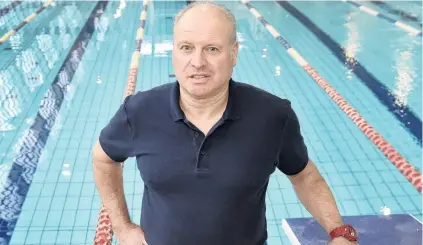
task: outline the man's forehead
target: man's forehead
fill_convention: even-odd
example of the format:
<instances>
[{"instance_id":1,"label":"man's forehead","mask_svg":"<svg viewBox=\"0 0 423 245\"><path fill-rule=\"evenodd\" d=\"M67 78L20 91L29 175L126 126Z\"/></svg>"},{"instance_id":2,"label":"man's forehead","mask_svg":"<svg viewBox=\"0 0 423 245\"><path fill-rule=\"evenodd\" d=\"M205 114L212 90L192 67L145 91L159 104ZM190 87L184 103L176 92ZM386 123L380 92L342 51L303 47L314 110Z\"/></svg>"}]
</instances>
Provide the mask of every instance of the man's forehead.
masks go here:
<instances>
[{"instance_id":1,"label":"man's forehead","mask_svg":"<svg viewBox=\"0 0 423 245\"><path fill-rule=\"evenodd\" d=\"M181 25L176 28L174 34L174 40L178 43L184 42L210 44L210 43L221 44L225 42L230 39L230 29L218 24L215 25L209 22L204 24L193 24Z\"/></svg>"},{"instance_id":2,"label":"man's forehead","mask_svg":"<svg viewBox=\"0 0 423 245\"><path fill-rule=\"evenodd\" d=\"M191 9L180 18L178 22L175 26L175 30L182 31L198 31L202 29L206 31L209 31L213 29L225 29L231 26L229 22L220 11L216 10L216 8L202 9L203 5L195 8Z\"/></svg>"},{"instance_id":3,"label":"man's forehead","mask_svg":"<svg viewBox=\"0 0 423 245\"><path fill-rule=\"evenodd\" d=\"M176 26L182 25L187 26L200 24L204 24L210 22L217 22L221 24L228 22L225 17L223 12L215 7L205 6L198 6L191 9L190 9L182 16L180 18L176 24Z\"/></svg>"},{"instance_id":4,"label":"man's forehead","mask_svg":"<svg viewBox=\"0 0 423 245\"><path fill-rule=\"evenodd\" d=\"M207 3L202 3L182 12L176 16L174 26L174 35L179 37L176 39L186 39L185 34L186 36L193 35L192 39L197 39L196 35L203 36L197 38L212 38L214 35L216 39L226 39L226 35L230 39L237 39L234 37L235 27L235 23L230 12L224 8Z\"/></svg>"}]
</instances>

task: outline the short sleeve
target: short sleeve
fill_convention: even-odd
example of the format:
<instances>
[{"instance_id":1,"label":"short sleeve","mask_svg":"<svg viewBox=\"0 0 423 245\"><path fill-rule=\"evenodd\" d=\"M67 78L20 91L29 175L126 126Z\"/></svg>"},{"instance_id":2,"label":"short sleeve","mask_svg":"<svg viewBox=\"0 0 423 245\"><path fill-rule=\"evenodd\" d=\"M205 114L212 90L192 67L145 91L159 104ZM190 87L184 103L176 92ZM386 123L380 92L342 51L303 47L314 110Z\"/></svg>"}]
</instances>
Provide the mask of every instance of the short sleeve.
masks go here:
<instances>
[{"instance_id":1,"label":"short sleeve","mask_svg":"<svg viewBox=\"0 0 423 245\"><path fill-rule=\"evenodd\" d=\"M126 108L126 104L130 96L127 96L124 101L115 114L110 120L108 124L104 127L100 133L99 140L101 146L107 155L113 160L117 162L123 162L128 158L133 156L133 149L134 145L133 142L134 136L129 119Z\"/></svg>"},{"instance_id":2,"label":"short sleeve","mask_svg":"<svg viewBox=\"0 0 423 245\"><path fill-rule=\"evenodd\" d=\"M309 160L307 148L304 141L300 131L300 126L297 115L294 111L291 106L285 108L287 111L287 115L283 128L281 137L281 144L279 153L278 158L278 167L284 174L289 175L293 175L297 174L303 170L306 166Z\"/></svg>"}]
</instances>

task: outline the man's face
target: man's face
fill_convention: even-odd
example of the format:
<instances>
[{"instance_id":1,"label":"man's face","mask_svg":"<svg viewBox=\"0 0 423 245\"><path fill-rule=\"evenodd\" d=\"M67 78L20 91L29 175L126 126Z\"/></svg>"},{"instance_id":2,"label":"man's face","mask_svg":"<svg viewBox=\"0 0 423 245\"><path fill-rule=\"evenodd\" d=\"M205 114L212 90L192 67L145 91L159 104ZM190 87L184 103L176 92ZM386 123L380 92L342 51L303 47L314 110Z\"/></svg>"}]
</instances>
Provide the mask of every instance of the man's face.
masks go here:
<instances>
[{"instance_id":1,"label":"man's face","mask_svg":"<svg viewBox=\"0 0 423 245\"><path fill-rule=\"evenodd\" d=\"M198 98L206 98L223 89L228 82L232 75L233 68L236 64L236 60L238 49L238 44L232 41L231 25L224 15L215 8L207 6L198 6L188 10L175 26L174 32L173 63L175 75L179 82L182 89L191 96Z\"/></svg>"}]
</instances>

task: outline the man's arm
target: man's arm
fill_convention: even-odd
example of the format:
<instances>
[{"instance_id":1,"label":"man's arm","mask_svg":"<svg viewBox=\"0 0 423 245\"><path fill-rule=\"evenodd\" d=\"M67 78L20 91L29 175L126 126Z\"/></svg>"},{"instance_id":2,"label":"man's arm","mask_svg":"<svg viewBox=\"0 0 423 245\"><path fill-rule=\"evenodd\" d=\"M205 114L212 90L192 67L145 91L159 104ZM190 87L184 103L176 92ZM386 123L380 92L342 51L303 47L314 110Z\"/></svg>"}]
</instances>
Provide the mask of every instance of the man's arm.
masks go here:
<instances>
[{"instance_id":1,"label":"man's arm","mask_svg":"<svg viewBox=\"0 0 423 245\"><path fill-rule=\"evenodd\" d=\"M92 153L94 178L100 196L113 224L113 230L117 235L126 228L131 225L131 222L124 194L123 183L123 177L121 164L114 161L105 153L98 141L97 141L93 149L93 155Z\"/></svg>"},{"instance_id":2,"label":"man's arm","mask_svg":"<svg viewBox=\"0 0 423 245\"><path fill-rule=\"evenodd\" d=\"M292 176L288 176L295 190L298 197L305 207L310 213L328 233L333 229L344 224L341 217L334 198L330 189L313 162L310 159L304 170L297 174Z\"/></svg>"}]
</instances>

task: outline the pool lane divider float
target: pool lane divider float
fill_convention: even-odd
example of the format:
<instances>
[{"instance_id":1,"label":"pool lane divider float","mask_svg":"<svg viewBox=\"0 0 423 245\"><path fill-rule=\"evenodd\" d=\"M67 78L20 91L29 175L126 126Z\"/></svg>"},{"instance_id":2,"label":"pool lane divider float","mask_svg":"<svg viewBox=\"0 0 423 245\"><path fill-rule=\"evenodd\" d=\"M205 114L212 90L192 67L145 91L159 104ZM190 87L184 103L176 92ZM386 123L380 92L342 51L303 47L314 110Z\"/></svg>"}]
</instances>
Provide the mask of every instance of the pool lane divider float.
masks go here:
<instances>
[{"instance_id":1,"label":"pool lane divider float","mask_svg":"<svg viewBox=\"0 0 423 245\"><path fill-rule=\"evenodd\" d=\"M139 62L143 36L144 36L146 19L147 17L147 12L148 4L149 0L144 0L143 5L143 9L140 16L140 25L138 29L136 34L135 49L132 55L128 77L124 97L125 98L135 92L137 77Z\"/></svg>"},{"instance_id":2,"label":"pool lane divider float","mask_svg":"<svg viewBox=\"0 0 423 245\"><path fill-rule=\"evenodd\" d=\"M379 80L348 52L345 52L346 48L339 45L329 34L324 31L305 15L287 1L283 1L277 0L277 3L290 14L294 17L328 48L335 57L342 63L344 67L351 71L361 82L364 86L368 88L376 99L400 122L401 126L408 131L417 142L420 147L422 144L422 121L411 109L408 105L397 103L395 95L383 82Z\"/></svg>"},{"instance_id":3,"label":"pool lane divider float","mask_svg":"<svg viewBox=\"0 0 423 245\"><path fill-rule=\"evenodd\" d=\"M385 139L350 105L325 79L321 77L315 69L309 65L307 61L280 35L274 27L270 25L258 11L246 0L240 0L249 10L264 26L271 34L276 39L281 43L290 55L312 78L330 97L340 108L354 123L374 144L414 187L421 193L422 191L422 185L421 174Z\"/></svg>"},{"instance_id":4,"label":"pool lane divider float","mask_svg":"<svg viewBox=\"0 0 423 245\"><path fill-rule=\"evenodd\" d=\"M410 35L415 36L422 36L422 31L400 21L398 21L385 15L378 12L368 7L364 6L359 3L355 1L345 0L341 1L346 2L360 9L361 11L366 13L388 21L398 27L408 32L409 32Z\"/></svg>"},{"instance_id":5,"label":"pool lane divider float","mask_svg":"<svg viewBox=\"0 0 423 245\"><path fill-rule=\"evenodd\" d=\"M33 13L25 18L22 22L13 29L9 31L0 38L0 44L4 43L5 42L12 36L17 33L20 29L31 21L39 14L44 10L51 5L53 5L53 1L51 0L44 3L44 4Z\"/></svg>"},{"instance_id":6,"label":"pool lane divider float","mask_svg":"<svg viewBox=\"0 0 423 245\"><path fill-rule=\"evenodd\" d=\"M143 36L144 36L146 19L147 17L147 11L149 0L143 0L143 9L140 16L140 24L136 34L135 49L132 55L126 86L124 93L124 99L135 92L137 77L139 62ZM112 245L113 235L112 225L108 213L103 203L101 209L98 216L98 220L94 240L94 245Z\"/></svg>"},{"instance_id":7,"label":"pool lane divider float","mask_svg":"<svg viewBox=\"0 0 423 245\"><path fill-rule=\"evenodd\" d=\"M409 21L417 24L421 27L423 26L418 17L417 16L407 12L393 7L389 4L383 1L379 0L375 1L370 1L370 3L374 4L387 11L391 14L396 15L405 21Z\"/></svg>"},{"instance_id":8,"label":"pool lane divider float","mask_svg":"<svg viewBox=\"0 0 423 245\"><path fill-rule=\"evenodd\" d=\"M24 1L15 1L11 3L5 7L1 9L0 10L0 17L3 17L4 16L12 10L17 6L23 2Z\"/></svg>"}]
</instances>

